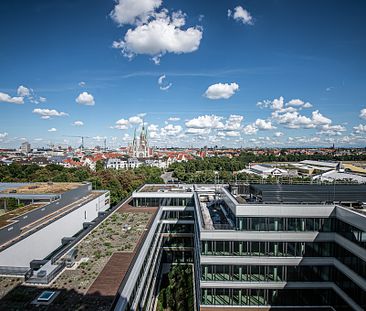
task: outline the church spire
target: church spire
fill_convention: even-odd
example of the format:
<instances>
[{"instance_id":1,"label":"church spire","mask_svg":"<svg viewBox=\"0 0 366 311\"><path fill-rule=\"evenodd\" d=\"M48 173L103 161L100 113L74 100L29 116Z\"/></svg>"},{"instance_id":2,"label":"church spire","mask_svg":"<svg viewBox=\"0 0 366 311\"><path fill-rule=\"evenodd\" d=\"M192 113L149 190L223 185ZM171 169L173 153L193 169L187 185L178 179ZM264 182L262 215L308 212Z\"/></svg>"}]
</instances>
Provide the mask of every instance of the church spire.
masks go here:
<instances>
[{"instance_id":1,"label":"church spire","mask_svg":"<svg viewBox=\"0 0 366 311\"><path fill-rule=\"evenodd\" d=\"M136 143L136 129L135 127L134 132L133 145L137 144Z\"/></svg>"}]
</instances>

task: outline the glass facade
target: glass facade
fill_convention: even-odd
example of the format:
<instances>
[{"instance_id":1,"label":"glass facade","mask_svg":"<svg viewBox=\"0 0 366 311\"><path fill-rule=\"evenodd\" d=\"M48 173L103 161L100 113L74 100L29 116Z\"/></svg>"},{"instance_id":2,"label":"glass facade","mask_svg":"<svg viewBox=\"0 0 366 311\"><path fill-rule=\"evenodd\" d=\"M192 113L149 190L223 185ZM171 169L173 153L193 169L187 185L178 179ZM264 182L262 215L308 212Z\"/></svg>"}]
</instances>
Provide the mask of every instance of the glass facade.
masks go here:
<instances>
[{"instance_id":1,"label":"glass facade","mask_svg":"<svg viewBox=\"0 0 366 311\"><path fill-rule=\"evenodd\" d=\"M334 268L331 266L288 266L280 265L282 266L264 265L202 265L201 270L201 281L224 281L257 282L276 282L299 281L307 282L330 281L332 280L334 273Z\"/></svg>"},{"instance_id":2,"label":"glass facade","mask_svg":"<svg viewBox=\"0 0 366 311\"><path fill-rule=\"evenodd\" d=\"M173 219L180 220L194 220L194 211L164 211L161 218L163 220L169 220Z\"/></svg>"},{"instance_id":3,"label":"glass facade","mask_svg":"<svg viewBox=\"0 0 366 311\"><path fill-rule=\"evenodd\" d=\"M341 235L351 241L364 248L366 248L366 232L358 228L333 217L327 218L296 218L290 217L286 218L274 217L236 217L235 221L236 225L236 230L249 231L271 231L302 232L306 231L315 232L335 232Z\"/></svg>"},{"instance_id":4,"label":"glass facade","mask_svg":"<svg viewBox=\"0 0 366 311\"><path fill-rule=\"evenodd\" d=\"M201 304L206 305L229 305L259 306L263 305L282 306L327 306L336 305L338 310L349 310L349 306L337 295L332 290L328 289L284 289L280 290L272 289L239 289L217 288L203 288L201 291Z\"/></svg>"},{"instance_id":5,"label":"glass facade","mask_svg":"<svg viewBox=\"0 0 366 311\"><path fill-rule=\"evenodd\" d=\"M249 256L302 257L333 257L337 259L352 270L357 274L366 279L366 262L341 246L334 242L263 242L241 241L201 241L201 254L211 256Z\"/></svg>"},{"instance_id":6,"label":"glass facade","mask_svg":"<svg viewBox=\"0 0 366 311\"><path fill-rule=\"evenodd\" d=\"M150 207L169 206L194 206L194 203L193 198L134 198L132 201L132 205L135 207Z\"/></svg>"},{"instance_id":7,"label":"glass facade","mask_svg":"<svg viewBox=\"0 0 366 311\"><path fill-rule=\"evenodd\" d=\"M305 248L305 242L267 242L245 241L208 241L204 240L206 241L201 241L201 255L218 256L265 256L288 257L300 257L304 256Z\"/></svg>"},{"instance_id":8,"label":"glass facade","mask_svg":"<svg viewBox=\"0 0 366 311\"><path fill-rule=\"evenodd\" d=\"M199 229L195 234L195 226L199 226L195 218L196 209L191 211L180 211L174 210L175 206L185 207L194 205L194 200L190 198L133 198L133 205L137 207L158 207L162 206L171 207L169 211L163 211L160 220L187 220L188 223L160 223L162 243L160 250L150 250L157 255L161 250L162 262L167 263L177 262L194 263L197 277L196 289L201 290L199 299L203 305L262 306L266 305L281 306L332 306L339 310L349 310L350 306L345 303L331 288L325 288L330 285L325 283L316 289L296 289L297 285L292 283L294 289L273 289L283 284L270 284L277 282L333 282L350 297L353 301L366 310L366 298L365 291L328 261L315 265L287 265L280 261L273 261L281 264L257 264L254 257L297 257L299 260L304 257L324 257L335 258L353 271L359 276L366 280L366 262L340 245L334 242L314 242L266 241L200 240L200 234ZM366 232L333 217L326 218L312 217L235 217L229 206L230 202L220 200L217 205L216 218L220 210L230 223L231 232L240 231L271 232L335 232L359 246L366 248ZM201 256L240 256L253 257L253 264L237 264L231 259L229 264L200 264L198 257ZM213 223L216 230L228 230L220 217L218 223ZM200 282L217 282L215 288L205 288L211 283L201 283L200 289ZM237 288L238 282L245 283L245 288ZM200 249L195 248L195 243L201 243ZM220 287L219 282L225 282L224 286Z\"/></svg>"},{"instance_id":9,"label":"glass facade","mask_svg":"<svg viewBox=\"0 0 366 311\"><path fill-rule=\"evenodd\" d=\"M236 229L246 231L323 231L328 232L332 231L332 219L328 218L290 218L268 217L236 217Z\"/></svg>"},{"instance_id":10,"label":"glass facade","mask_svg":"<svg viewBox=\"0 0 366 311\"><path fill-rule=\"evenodd\" d=\"M346 276L335 268L330 266L253 266L203 265L201 281L229 281L256 282L253 287L258 286L257 282L277 282L283 281L290 282L333 282L360 306L364 309L366 308L366 301L365 292ZM266 289L242 289L244 292L245 299L240 300L240 297L236 297L238 289L223 288L218 291L213 288L204 288L202 300L203 304L235 305L239 304L248 305L264 305L276 303L272 298L273 291L278 292L274 289L271 289L272 293L270 296L266 295ZM302 289L300 295L296 298L292 297L294 305L300 305L303 298L303 291L307 289ZM329 304L334 305L334 301L325 301L326 306ZM314 293L315 300L319 298L319 292ZM309 305L314 305L314 300L311 299ZM255 296L254 298L249 296Z\"/></svg>"}]
</instances>

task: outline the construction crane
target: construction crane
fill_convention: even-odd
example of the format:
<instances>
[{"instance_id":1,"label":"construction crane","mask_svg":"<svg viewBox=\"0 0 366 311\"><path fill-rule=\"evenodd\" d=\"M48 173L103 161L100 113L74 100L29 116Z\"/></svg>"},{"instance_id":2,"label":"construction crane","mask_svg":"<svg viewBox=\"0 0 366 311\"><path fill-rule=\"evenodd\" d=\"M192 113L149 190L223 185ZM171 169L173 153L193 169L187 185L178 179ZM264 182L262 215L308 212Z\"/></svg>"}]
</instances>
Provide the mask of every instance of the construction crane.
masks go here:
<instances>
[{"instance_id":1,"label":"construction crane","mask_svg":"<svg viewBox=\"0 0 366 311\"><path fill-rule=\"evenodd\" d=\"M89 138L90 138L89 136L85 136L73 135L64 135L62 136L69 137L74 137L81 138L81 145L80 147L82 151L84 148L84 139Z\"/></svg>"}]
</instances>

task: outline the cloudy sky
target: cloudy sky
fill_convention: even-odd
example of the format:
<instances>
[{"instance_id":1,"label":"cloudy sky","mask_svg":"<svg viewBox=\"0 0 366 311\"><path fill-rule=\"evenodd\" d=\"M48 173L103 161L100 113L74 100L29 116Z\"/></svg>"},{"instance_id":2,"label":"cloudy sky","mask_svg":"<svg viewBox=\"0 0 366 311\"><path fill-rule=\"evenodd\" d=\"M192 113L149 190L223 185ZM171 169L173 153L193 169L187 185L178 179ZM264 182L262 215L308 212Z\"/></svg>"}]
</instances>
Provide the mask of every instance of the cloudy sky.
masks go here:
<instances>
[{"instance_id":1,"label":"cloudy sky","mask_svg":"<svg viewBox=\"0 0 366 311\"><path fill-rule=\"evenodd\" d=\"M366 1L352 1L248 0L244 1L110 0L97 1L75 0L54 1L44 0L0 1L0 147L18 147L23 140L28 140L33 146L46 146L49 142L77 145L80 140L68 136L86 135L88 146L100 143L106 137L109 146L127 145L135 128L139 129L144 120L149 130L149 137L154 146L218 146L243 147L266 146L270 147L305 146L366 146Z\"/></svg>"}]
</instances>

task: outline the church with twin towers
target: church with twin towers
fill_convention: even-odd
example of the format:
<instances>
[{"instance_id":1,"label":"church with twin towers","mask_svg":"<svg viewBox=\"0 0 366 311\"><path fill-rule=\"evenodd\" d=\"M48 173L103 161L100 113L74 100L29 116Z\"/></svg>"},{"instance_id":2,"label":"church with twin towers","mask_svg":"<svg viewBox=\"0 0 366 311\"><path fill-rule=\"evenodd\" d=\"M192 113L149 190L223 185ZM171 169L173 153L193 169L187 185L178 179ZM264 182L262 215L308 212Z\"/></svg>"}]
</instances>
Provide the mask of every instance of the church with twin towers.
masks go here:
<instances>
[{"instance_id":1,"label":"church with twin towers","mask_svg":"<svg viewBox=\"0 0 366 311\"><path fill-rule=\"evenodd\" d=\"M148 158L153 156L153 150L150 146L149 148L148 139L148 134L146 126L145 128L145 124L144 122L138 139L137 135L136 130L135 128L132 144L131 143L128 147L128 153L130 157L139 158Z\"/></svg>"}]
</instances>

